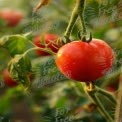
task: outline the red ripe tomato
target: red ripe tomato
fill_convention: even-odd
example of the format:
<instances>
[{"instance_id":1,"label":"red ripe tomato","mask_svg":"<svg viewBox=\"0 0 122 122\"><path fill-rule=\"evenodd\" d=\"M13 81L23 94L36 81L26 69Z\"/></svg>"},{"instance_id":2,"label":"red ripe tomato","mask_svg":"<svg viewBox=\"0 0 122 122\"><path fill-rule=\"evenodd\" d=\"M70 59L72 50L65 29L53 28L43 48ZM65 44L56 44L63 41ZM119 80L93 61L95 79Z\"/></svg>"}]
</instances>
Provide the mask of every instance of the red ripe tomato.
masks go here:
<instances>
[{"instance_id":1,"label":"red ripe tomato","mask_svg":"<svg viewBox=\"0 0 122 122\"><path fill-rule=\"evenodd\" d=\"M78 41L74 41L70 43L68 43L60 48L56 55L56 62L57 66L62 73L69 78L75 80L85 82L89 81L93 81L103 76L107 71L111 69L114 61L114 54L112 50L107 43L101 40L97 39L92 39L92 41L88 43L86 42Z\"/></svg>"},{"instance_id":2,"label":"red ripe tomato","mask_svg":"<svg viewBox=\"0 0 122 122\"><path fill-rule=\"evenodd\" d=\"M55 41L56 39L58 39L58 35L55 34L46 34L44 35L44 40L46 44L49 44L48 46L48 48L50 48L53 52L57 52L58 51L58 45L51 43L50 41ZM45 48L45 46L43 44L42 45L40 41L41 40L41 36L39 35L34 38L34 44L37 45L38 47ZM49 53L40 50L36 50L37 54L41 56L51 55ZM50 44L49 43L50 43Z\"/></svg>"},{"instance_id":3,"label":"red ripe tomato","mask_svg":"<svg viewBox=\"0 0 122 122\"><path fill-rule=\"evenodd\" d=\"M3 76L5 84L12 87L19 85L18 84L16 81L12 80L12 77L11 79L10 74L8 70L6 68L3 72Z\"/></svg>"},{"instance_id":4,"label":"red ripe tomato","mask_svg":"<svg viewBox=\"0 0 122 122\"><path fill-rule=\"evenodd\" d=\"M23 16L21 12L9 9L4 9L6 10L1 10L0 13L0 18L5 20L7 22L7 26L8 26L12 27L17 25L20 21L22 17Z\"/></svg>"}]
</instances>

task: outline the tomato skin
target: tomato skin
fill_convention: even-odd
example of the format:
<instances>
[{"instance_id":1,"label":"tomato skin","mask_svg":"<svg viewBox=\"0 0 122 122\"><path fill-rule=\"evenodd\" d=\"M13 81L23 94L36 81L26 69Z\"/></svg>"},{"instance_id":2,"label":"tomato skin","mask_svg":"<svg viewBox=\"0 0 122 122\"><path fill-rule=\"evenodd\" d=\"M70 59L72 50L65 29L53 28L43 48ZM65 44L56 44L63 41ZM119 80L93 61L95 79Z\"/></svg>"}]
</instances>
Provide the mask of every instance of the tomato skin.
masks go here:
<instances>
[{"instance_id":1,"label":"tomato skin","mask_svg":"<svg viewBox=\"0 0 122 122\"><path fill-rule=\"evenodd\" d=\"M78 41L74 41L70 43L68 43L60 48L56 55L56 64L59 69L64 75L70 79L71 79L84 82L91 81L93 81L103 76L107 71L111 69L114 62L114 54L112 50L109 45L105 42L101 40L97 39L92 39L92 41L88 43L86 42Z\"/></svg>"},{"instance_id":2,"label":"tomato skin","mask_svg":"<svg viewBox=\"0 0 122 122\"><path fill-rule=\"evenodd\" d=\"M45 43L47 44L51 41L56 41L54 40L58 39L58 35L54 34L45 34L44 37ZM34 44L39 47L44 48L46 47L44 45L40 43L41 35L39 35L35 37L34 40ZM58 50L58 45L52 43L48 45L48 49L49 47L53 52L57 52ZM49 53L39 50L36 50L36 53L41 56L45 56L50 55Z\"/></svg>"},{"instance_id":3,"label":"tomato skin","mask_svg":"<svg viewBox=\"0 0 122 122\"><path fill-rule=\"evenodd\" d=\"M5 84L11 87L17 86L19 84L11 78L10 75L9 71L6 69L4 69L3 74L3 76Z\"/></svg>"},{"instance_id":4,"label":"tomato skin","mask_svg":"<svg viewBox=\"0 0 122 122\"><path fill-rule=\"evenodd\" d=\"M12 27L16 26L20 21L21 20L23 15L22 14L21 12L9 9L4 9L6 10L1 10L0 13L0 18L6 20L7 22L7 26Z\"/></svg>"}]
</instances>

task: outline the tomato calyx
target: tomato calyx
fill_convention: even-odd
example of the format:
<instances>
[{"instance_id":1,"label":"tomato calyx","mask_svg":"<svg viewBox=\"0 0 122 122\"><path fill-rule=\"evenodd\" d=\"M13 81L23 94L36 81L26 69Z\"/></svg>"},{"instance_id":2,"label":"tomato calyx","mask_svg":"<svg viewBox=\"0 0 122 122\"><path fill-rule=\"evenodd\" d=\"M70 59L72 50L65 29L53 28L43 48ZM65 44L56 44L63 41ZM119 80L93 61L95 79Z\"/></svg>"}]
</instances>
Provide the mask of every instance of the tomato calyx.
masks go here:
<instances>
[{"instance_id":1,"label":"tomato calyx","mask_svg":"<svg viewBox=\"0 0 122 122\"><path fill-rule=\"evenodd\" d=\"M95 86L94 85L94 81L89 81L91 82L86 83L86 90L89 92L96 92Z\"/></svg>"},{"instance_id":2,"label":"tomato calyx","mask_svg":"<svg viewBox=\"0 0 122 122\"><path fill-rule=\"evenodd\" d=\"M36 50L36 53L41 56L46 56L52 54L56 54L56 53L61 46L62 45L60 39L58 35L54 34L40 34L42 35L37 35L34 39L33 41L36 47L40 48Z\"/></svg>"},{"instance_id":3,"label":"tomato calyx","mask_svg":"<svg viewBox=\"0 0 122 122\"><path fill-rule=\"evenodd\" d=\"M78 33L78 38L84 42L87 42L88 43L92 41L92 33L90 31L90 35L88 40L86 36L88 35L85 33L81 34L84 36L81 36L80 30Z\"/></svg>"},{"instance_id":4,"label":"tomato calyx","mask_svg":"<svg viewBox=\"0 0 122 122\"><path fill-rule=\"evenodd\" d=\"M67 42L71 42L71 40L66 36L64 36L64 37L66 41Z\"/></svg>"}]
</instances>

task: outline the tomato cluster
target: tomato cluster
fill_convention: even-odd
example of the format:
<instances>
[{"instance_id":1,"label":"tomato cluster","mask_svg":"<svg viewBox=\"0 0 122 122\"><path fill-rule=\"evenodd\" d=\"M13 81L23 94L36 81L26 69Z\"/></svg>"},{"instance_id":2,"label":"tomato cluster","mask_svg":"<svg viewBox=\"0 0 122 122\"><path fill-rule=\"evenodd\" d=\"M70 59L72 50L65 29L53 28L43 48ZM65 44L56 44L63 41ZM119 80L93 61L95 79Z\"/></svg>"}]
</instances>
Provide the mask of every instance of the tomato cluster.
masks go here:
<instances>
[{"instance_id":1,"label":"tomato cluster","mask_svg":"<svg viewBox=\"0 0 122 122\"><path fill-rule=\"evenodd\" d=\"M89 81L93 81L101 77L108 71L112 68L114 61L114 54L111 48L105 41L98 39L93 39L88 43L89 42L84 42L80 40L79 41L75 41L68 43L61 47L57 53L56 58L56 63L60 71L67 77L74 80L86 82Z\"/></svg>"}]
</instances>

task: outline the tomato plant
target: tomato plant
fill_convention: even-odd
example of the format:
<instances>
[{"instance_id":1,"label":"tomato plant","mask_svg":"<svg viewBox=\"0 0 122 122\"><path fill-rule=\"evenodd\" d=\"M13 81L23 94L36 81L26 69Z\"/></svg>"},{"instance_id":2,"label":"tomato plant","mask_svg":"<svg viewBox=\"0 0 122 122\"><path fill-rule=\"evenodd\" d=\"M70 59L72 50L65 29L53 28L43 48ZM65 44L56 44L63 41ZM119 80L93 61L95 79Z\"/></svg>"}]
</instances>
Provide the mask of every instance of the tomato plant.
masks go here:
<instances>
[{"instance_id":1,"label":"tomato plant","mask_svg":"<svg viewBox=\"0 0 122 122\"><path fill-rule=\"evenodd\" d=\"M8 70L9 69L4 69L3 74L3 76L5 84L11 87L17 86L19 84L17 82L12 79Z\"/></svg>"},{"instance_id":2,"label":"tomato plant","mask_svg":"<svg viewBox=\"0 0 122 122\"><path fill-rule=\"evenodd\" d=\"M22 12L15 10L17 11L10 9L4 9L0 11L0 18L6 21L7 22L7 26L8 26L12 27L17 25L21 20L23 15Z\"/></svg>"},{"instance_id":3,"label":"tomato plant","mask_svg":"<svg viewBox=\"0 0 122 122\"><path fill-rule=\"evenodd\" d=\"M112 68L114 61L114 54L112 50L108 44L103 41L99 39L92 39L92 41L88 43L87 42L79 41L74 41L65 45L58 50L56 57L56 63L61 72L65 75L71 79L81 81L93 81L101 77L108 71ZM75 51L75 55L74 53Z\"/></svg>"},{"instance_id":4,"label":"tomato plant","mask_svg":"<svg viewBox=\"0 0 122 122\"><path fill-rule=\"evenodd\" d=\"M122 92L121 89L121 84L122 76L121 78L122 58L122 32L120 27L122 22L116 18L120 14L121 0L94 1L90 0L89 1L85 0L41 0L37 3L32 0L19 0L15 1L11 4L11 0L1 0L0 5L0 65L0 120L6 122L11 121L44 122L48 121L53 122L69 122L110 122L119 121L117 115L119 115L120 105L119 97ZM112 33L108 33L108 31L112 31ZM72 15L69 17L69 12ZM5 66L8 68L4 70ZM10 87L4 87L5 85Z\"/></svg>"},{"instance_id":5,"label":"tomato plant","mask_svg":"<svg viewBox=\"0 0 122 122\"><path fill-rule=\"evenodd\" d=\"M43 38L43 37L39 35L34 38L34 44L38 46L38 47L45 48L46 46L45 45L47 44L47 48L51 49L53 52L57 52L58 50L58 45L54 43L57 43L53 41L57 41L55 40L58 39L58 35L54 34L46 34L42 36L44 36L44 41L43 45L41 42L41 38ZM51 55L49 53L39 50L36 50L36 53L41 56Z\"/></svg>"}]
</instances>

